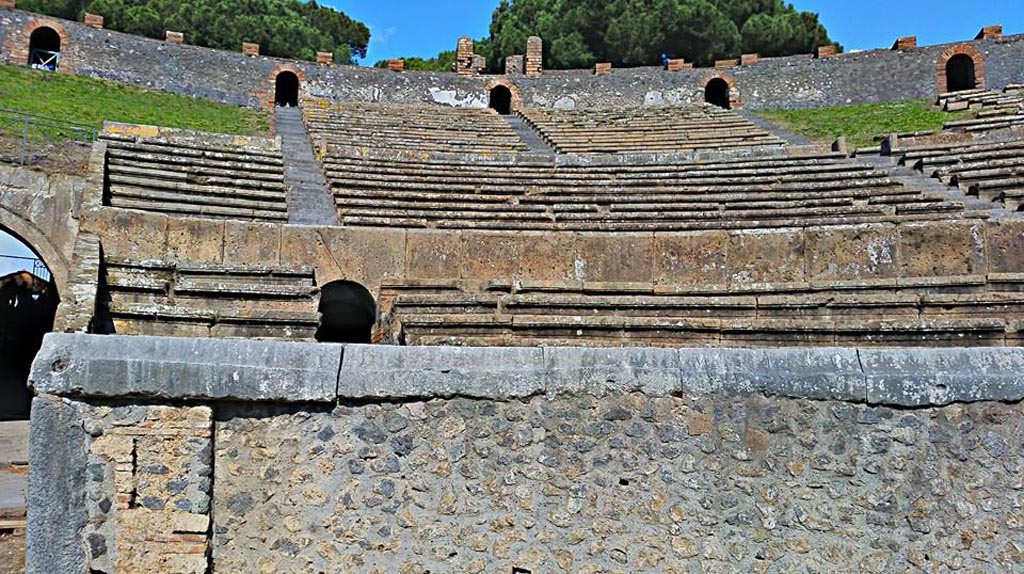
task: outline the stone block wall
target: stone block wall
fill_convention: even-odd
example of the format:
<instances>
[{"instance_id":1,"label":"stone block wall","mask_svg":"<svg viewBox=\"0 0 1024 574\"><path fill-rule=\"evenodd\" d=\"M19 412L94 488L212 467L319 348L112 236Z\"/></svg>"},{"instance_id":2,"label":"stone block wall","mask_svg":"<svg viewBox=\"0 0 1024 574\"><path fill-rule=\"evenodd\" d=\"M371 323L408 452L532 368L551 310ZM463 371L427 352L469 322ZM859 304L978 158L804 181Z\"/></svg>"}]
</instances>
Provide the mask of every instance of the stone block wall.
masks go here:
<instances>
[{"instance_id":1,"label":"stone block wall","mask_svg":"<svg viewBox=\"0 0 1024 574\"><path fill-rule=\"evenodd\" d=\"M883 573L917 571L1014 572L1024 564L1020 494L1024 486L1024 350L836 351L392 348L330 345L49 335L35 365L31 457L28 572L91 571L260 572L779 572L812 571Z\"/></svg>"},{"instance_id":2,"label":"stone block wall","mask_svg":"<svg viewBox=\"0 0 1024 574\"><path fill-rule=\"evenodd\" d=\"M392 103L423 103L465 107L487 107L488 97L486 87L492 78L465 75L412 72L399 76L383 70L344 66L323 67L311 62L294 62L265 57L246 57L239 51L214 50L190 46L175 46L159 41L90 28L81 23L51 19L17 10L8 10L0 21L0 60L26 63L29 27L46 23L62 33L62 70L240 105L260 106L265 100L259 95L273 70L283 64L303 70L306 80L304 86L310 96L342 101L366 101ZM747 108L801 108L934 97L938 92L935 64L949 45L902 50L881 49L816 59L811 55L759 59L758 65L730 69ZM707 70L678 70L670 74L660 67L635 68L604 76L594 76L592 70L552 71L541 76L543 45L534 42L534 49L524 57L524 76L514 78L525 107L587 108L668 104L704 100L700 83ZM984 57L987 87L997 89L1022 81L1019 62L1024 55L1024 36L1005 36L969 42Z\"/></svg>"}]
</instances>

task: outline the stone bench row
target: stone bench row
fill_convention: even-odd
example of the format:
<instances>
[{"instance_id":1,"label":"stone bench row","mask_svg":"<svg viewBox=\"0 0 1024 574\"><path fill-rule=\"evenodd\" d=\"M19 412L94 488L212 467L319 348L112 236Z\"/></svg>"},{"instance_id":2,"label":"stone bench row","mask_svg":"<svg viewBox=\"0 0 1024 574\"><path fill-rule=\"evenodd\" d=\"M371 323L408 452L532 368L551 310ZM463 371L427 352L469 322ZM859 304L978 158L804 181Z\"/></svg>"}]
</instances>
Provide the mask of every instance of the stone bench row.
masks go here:
<instances>
[{"instance_id":1,"label":"stone bench row","mask_svg":"<svg viewBox=\"0 0 1024 574\"><path fill-rule=\"evenodd\" d=\"M110 331L121 334L145 335L312 339L319 323L317 290L312 269L235 268L211 266L178 266L156 262L140 263L105 259L103 288L106 292L106 313L111 318Z\"/></svg>"}]
</instances>

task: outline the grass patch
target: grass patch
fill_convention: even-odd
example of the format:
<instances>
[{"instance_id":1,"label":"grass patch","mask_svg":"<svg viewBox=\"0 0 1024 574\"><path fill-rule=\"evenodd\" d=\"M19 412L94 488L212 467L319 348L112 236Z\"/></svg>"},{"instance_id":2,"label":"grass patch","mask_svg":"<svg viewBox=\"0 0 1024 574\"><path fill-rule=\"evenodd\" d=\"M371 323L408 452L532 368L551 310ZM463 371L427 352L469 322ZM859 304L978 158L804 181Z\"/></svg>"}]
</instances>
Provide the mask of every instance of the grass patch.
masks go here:
<instances>
[{"instance_id":1,"label":"grass patch","mask_svg":"<svg viewBox=\"0 0 1024 574\"><path fill-rule=\"evenodd\" d=\"M268 116L265 112L191 97L157 91L81 76L37 70L22 66L0 64L0 108L47 116L101 128L104 120L243 135L259 135L269 133L270 127Z\"/></svg>"},{"instance_id":2,"label":"grass patch","mask_svg":"<svg viewBox=\"0 0 1024 574\"><path fill-rule=\"evenodd\" d=\"M845 136L849 145L860 147L878 145L872 140L875 136L898 133L939 130L945 122L962 118L970 112L947 113L939 110L931 100L909 100L905 101L876 104L864 104L805 110L768 110L755 113L760 116L790 131L817 141L829 143L839 136Z\"/></svg>"}]
</instances>

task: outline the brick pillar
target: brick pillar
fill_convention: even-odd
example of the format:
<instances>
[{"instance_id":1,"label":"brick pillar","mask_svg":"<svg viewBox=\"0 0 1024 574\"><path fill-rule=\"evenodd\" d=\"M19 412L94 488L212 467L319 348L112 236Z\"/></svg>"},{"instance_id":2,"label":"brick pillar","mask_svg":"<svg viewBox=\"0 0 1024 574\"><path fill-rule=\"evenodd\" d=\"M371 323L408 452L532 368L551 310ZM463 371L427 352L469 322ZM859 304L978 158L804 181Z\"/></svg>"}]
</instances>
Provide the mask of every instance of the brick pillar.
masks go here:
<instances>
[{"instance_id":1,"label":"brick pillar","mask_svg":"<svg viewBox=\"0 0 1024 574\"><path fill-rule=\"evenodd\" d=\"M0 0L0 9L12 9L12 10L16 8L16 4L15 0Z\"/></svg>"},{"instance_id":2,"label":"brick pillar","mask_svg":"<svg viewBox=\"0 0 1024 574\"><path fill-rule=\"evenodd\" d=\"M473 65L474 47L472 39L466 35L458 39L456 54L455 69L456 73L462 75L473 75Z\"/></svg>"},{"instance_id":3,"label":"brick pillar","mask_svg":"<svg viewBox=\"0 0 1024 574\"><path fill-rule=\"evenodd\" d=\"M390 71L399 72L404 71L404 59L392 59L387 62L387 67Z\"/></svg>"},{"instance_id":4,"label":"brick pillar","mask_svg":"<svg viewBox=\"0 0 1024 574\"><path fill-rule=\"evenodd\" d=\"M330 66L333 64L333 53L327 52L322 52L318 51L316 55L316 60L319 65Z\"/></svg>"},{"instance_id":5,"label":"brick pillar","mask_svg":"<svg viewBox=\"0 0 1024 574\"><path fill-rule=\"evenodd\" d=\"M84 20L85 25L97 29L103 29L104 25L104 20L103 16L89 13L85 13Z\"/></svg>"},{"instance_id":6,"label":"brick pillar","mask_svg":"<svg viewBox=\"0 0 1024 574\"><path fill-rule=\"evenodd\" d=\"M182 32L166 31L165 34L165 38L166 42L170 43L179 44L179 45L184 43L184 36Z\"/></svg>"},{"instance_id":7,"label":"brick pillar","mask_svg":"<svg viewBox=\"0 0 1024 574\"><path fill-rule=\"evenodd\" d=\"M612 72L612 63L596 63L594 69L594 75L606 75Z\"/></svg>"},{"instance_id":8,"label":"brick pillar","mask_svg":"<svg viewBox=\"0 0 1024 574\"><path fill-rule=\"evenodd\" d=\"M991 26L987 26L981 29L975 39L975 40L1000 38L1003 34L1003 25L993 25Z\"/></svg>"},{"instance_id":9,"label":"brick pillar","mask_svg":"<svg viewBox=\"0 0 1024 574\"><path fill-rule=\"evenodd\" d=\"M741 62L737 59L728 59L726 60L718 60L714 62L714 67L719 68L736 67Z\"/></svg>"},{"instance_id":10,"label":"brick pillar","mask_svg":"<svg viewBox=\"0 0 1024 574\"><path fill-rule=\"evenodd\" d=\"M536 36L530 36L527 41L526 53L524 59L524 73L528 76L538 76L542 74L543 66L543 42L541 38Z\"/></svg>"},{"instance_id":11,"label":"brick pillar","mask_svg":"<svg viewBox=\"0 0 1024 574\"><path fill-rule=\"evenodd\" d=\"M759 54L741 54L740 64L743 66L753 65L759 62Z\"/></svg>"},{"instance_id":12,"label":"brick pillar","mask_svg":"<svg viewBox=\"0 0 1024 574\"><path fill-rule=\"evenodd\" d=\"M244 42L242 44L242 51L244 55L255 57L260 55L260 46L258 43Z\"/></svg>"},{"instance_id":13,"label":"brick pillar","mask_svg":"<svg viewBox=\"0 0 1024 574\"><path fill-rule=\"evenodd\" d=\"M505 66L505 75L518 75L523 73L524 69L524 55L514 55L506 57Z\"/></svg>"},{"instance_id":14,"label":"brick pillar","mask_svg":"<svg viewBox=\"0 0 1024 574\"><path fill-rule=\"evenodd\" d=\"M902 37L896 40L891 49L894 50L906 50L913 49L917 47L917 40L916 36L910 36L906 37Z\"/></svg>"},{"instance_id":15,"label":"brick pillar","mask_svg":"<svg viewBox=\"0 0 1024 574\"><path fill-rule=\"evenodd\" d=\"M836 55L836 49L834 45L829 45L823 46L817 48L816 54L817 58L823 58L830 57Z\"/></svg>"},{"instance_id":16,"label":"brick pillar","mask_svg":"<svg viewBox=\"0 0 1024 574\"><path fill-rule=\"evenodd\" d=\"M665 68L668 71L677 71L685 69L689 69L693 67L693 63L687 63L682 57L677 59L669 59Z\"/></svg>"}]
</instances>

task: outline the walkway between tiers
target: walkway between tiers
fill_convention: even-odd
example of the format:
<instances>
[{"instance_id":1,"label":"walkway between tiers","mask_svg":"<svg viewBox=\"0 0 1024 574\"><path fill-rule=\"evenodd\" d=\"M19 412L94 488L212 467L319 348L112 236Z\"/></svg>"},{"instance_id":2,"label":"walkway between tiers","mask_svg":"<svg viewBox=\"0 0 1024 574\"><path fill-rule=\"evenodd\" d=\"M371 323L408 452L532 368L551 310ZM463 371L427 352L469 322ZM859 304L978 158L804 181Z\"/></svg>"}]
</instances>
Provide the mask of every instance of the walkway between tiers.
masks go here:
<instances>
[{"instance_id":1,"label":"walkway between tiers","mask_svg":"<svg viewBox=\"0 0 1024 574\"><path fill-rule=\"evenodd\" d=\"M529 149L529 153L536 155L552 157L555 155L555 150L550 147L533 127L526 123L522 117L517 115L506 115L502 116Z\"/></svg>"},{"instance_id":2,"label":"walkway between tiers","mask_svg":"<svg viewBox=\"0 0 1024 574\"><path fill-rule=\"evenodd\" d=\"M339 225L334 202L319 162L315 158L311 144L302 121L300 110L296 107L279 107L276 111L276 124L277 134L281 137L285 176L285 181L289 187L288 200L289 223L309 225Z\"/></svg>"}]
</instances>

